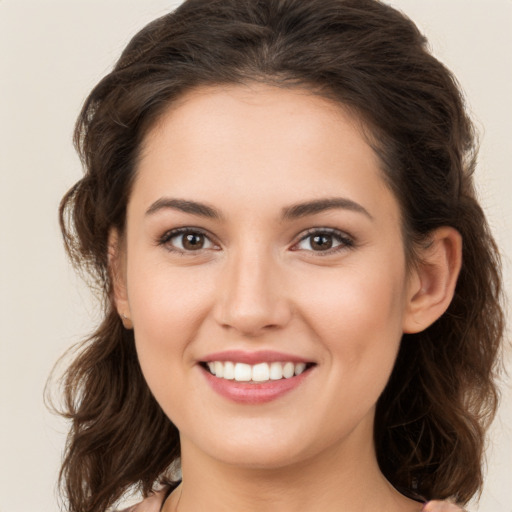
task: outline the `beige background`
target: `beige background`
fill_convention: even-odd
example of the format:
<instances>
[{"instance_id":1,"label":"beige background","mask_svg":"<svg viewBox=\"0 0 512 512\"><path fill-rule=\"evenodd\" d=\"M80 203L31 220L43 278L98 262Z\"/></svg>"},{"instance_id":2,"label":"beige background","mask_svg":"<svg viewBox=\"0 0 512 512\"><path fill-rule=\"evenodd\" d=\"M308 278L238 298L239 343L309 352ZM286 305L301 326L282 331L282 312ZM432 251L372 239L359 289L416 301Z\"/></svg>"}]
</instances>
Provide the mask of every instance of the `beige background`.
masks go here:
<instances>
[{"instance_id":1,"label":"beige background","mask_svg":"<svg viewBox=\"0 0 512 512\"><path fill-rule=\"evenodd\" d=\"M64 422L46 411L42 401L43 387L53 364L65 349L85 335L95 322L95 306L88 291L74 275L65 259L60 239L56 212L60 197L80 175L80 165L71 145L71 134L74 120L88 91L109 69L130 37L147 22L171 9L177 2L157 0L0 0L0 426L0 512L54 511L58 509L54 488L66 427ZM392 4L408 13L427 34L435 52L457 75L467 93L469 103L482 133L482 147L478 180L482 200L505 256L506 283L511 296L512 215L512 0L392 0ZM503 386L503 402L489 448L489 467L486 486L481 502L471 508L472 512L512 512L512 392L509 384Z\"/></svg>"}]
</instances>

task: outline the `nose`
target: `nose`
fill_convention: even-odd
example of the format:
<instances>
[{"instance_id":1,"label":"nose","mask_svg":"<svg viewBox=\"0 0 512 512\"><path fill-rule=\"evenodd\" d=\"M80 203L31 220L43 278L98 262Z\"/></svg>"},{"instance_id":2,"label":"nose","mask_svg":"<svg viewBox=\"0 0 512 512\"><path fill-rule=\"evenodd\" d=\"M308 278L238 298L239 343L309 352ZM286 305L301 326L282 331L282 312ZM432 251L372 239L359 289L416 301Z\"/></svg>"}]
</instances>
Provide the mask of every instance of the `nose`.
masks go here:
<instances>
[{"instance_id":1,"label":"nose","mask_svg":"<svg viewBox=\"0 0 512 512\"><path fill-rule=\"evenodd\" d=\"M216 321L224 328L234 330L246 337L257 337L271 330L275 330L286 326L292 317L292 310L290 302L286 296L283 276L279 264L268 254L263 251L248 251L228 259L218 287L218 299L215 310Z\"/></svg>"}]
</instances>

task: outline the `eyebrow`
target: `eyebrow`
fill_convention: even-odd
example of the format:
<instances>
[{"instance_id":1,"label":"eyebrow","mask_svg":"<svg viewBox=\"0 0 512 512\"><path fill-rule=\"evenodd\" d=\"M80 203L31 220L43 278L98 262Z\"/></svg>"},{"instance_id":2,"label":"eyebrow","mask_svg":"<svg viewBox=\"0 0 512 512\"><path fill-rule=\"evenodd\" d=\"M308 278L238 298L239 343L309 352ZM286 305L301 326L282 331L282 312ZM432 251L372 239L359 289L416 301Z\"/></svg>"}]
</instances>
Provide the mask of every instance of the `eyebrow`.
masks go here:
<instances>
[{"instance_id":1,"label":"eyebrow","mask_svg":"<svg viewBox=\"0 0 512 512\"><path fill-rule=\"evenodd\" d=\"M283 209L282 214L282 218L285 220L290 220L320 213L328 210L337 209L343 209L361 213L373 221L373 217L363 206L356 202L347 198L337 197L325 198L292 205Z\"/></svg>"},{"instance_id":2,"label":"eyebrow","mask_svg":"<svg viewBox=\"0 0 512 512\"><path fill-rule=\"evenodd\" d=\"M334 209L343 209L361 213L373 220L373 216L360 204L347 198L336 197L332 198L326 198L299 203L283 208L281 216L283 220L292 220ZM206 204L190 200L163 197L154 202L146 211L146 215L152 215L163 209L172 209L199 216L212 219L222 219L223 215L215 208Z\"/></svg>"},{"instance_id":3,"label":"eyebrow","mask_svg":"<svg viewBox=\"0 0 512 512\"><path fill-rule=\"evenodd\" d=\"M212 219L221 219L222 217L219 211L212 207L205 204L190 200L168 198L164 197L157 200L146 210L146 215L151 215L163 209L172 209Z\"/></svg>"}]
</instances>

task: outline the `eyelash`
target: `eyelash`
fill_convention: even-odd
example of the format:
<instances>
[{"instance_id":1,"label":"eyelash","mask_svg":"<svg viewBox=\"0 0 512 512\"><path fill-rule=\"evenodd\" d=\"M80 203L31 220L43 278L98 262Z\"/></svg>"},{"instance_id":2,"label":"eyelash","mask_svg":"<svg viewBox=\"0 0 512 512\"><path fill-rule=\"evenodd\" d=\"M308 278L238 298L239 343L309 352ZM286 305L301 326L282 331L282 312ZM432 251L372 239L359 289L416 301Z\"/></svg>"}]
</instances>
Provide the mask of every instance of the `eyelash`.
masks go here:
<instances>
[{"instance_id":1,"label":"eyelash","mask_svg":"<svg viewBox=\"0 0 512 512\"><path fill-rule=\"evenodd\" d=\"M312 228L306 231L306 232L294 246L295 247L302 242L314 236L326 236L331 237L340 244L325 251L319 251L309 250L307 251L319 256L327 256L332 255L344 250L351 249L355 247L354 239L346 233L333 228ZM292 249L296 251L301 249Z\"/></svg>"},{"instance_id":2,"label":"eyelash","mask_svg":"<svg viewBox=\"0 0 512 512\"><path fill-rule=\"evenodd\" d=\"M171 230L164 233L158 240L158 245L163 246L171 252L174 252L181 255L192 255L195 253L200 253L204 248L199 249L195 251L191 250L185 250L174 246L170 243L173 238L188 234L199 235L203 236L207 240L214 246L217 245L212 241L210 236L206 232L199 228L184 227Z\"/></svg>"},{"instance_id":3,"label":"eyelash","mask_svg":"<svg viewBox=\"0 0 512 512\"><path fill-rule=\"evenodd\" d=\"M332 228L311 228L294 244L291 250L296 251L302 250L295 247L309 238L316 236L326 236L331 237L336 241L340 243L336 246L328 249L324 251L306 250L308 252L314 253L319 256L326 256L335 254L341 251L355 248L355 243L353 238L346 233ZM217 245L205 231L199 228L185 227L168 231L157 240L157 245L166 247L170 252L174 252L181 255L192 255L211 248L203 248L196 250L185 250L174 246L170 243L172 239L181 235L190 234L203 236L214 247Z\"/></svg>"}]
</instances>

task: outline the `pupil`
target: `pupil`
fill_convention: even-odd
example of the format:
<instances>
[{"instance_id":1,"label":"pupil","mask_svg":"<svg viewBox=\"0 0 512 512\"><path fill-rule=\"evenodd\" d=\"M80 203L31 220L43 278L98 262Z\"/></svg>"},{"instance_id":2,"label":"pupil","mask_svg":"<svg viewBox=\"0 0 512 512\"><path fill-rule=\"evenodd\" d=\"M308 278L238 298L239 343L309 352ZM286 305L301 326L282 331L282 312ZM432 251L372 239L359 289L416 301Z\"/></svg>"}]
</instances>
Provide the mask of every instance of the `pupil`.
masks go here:
<instances>
[{"instance_id":1,"label":"pupil","mask_svg":"<svg viewBox=\"0 0 512 512\"><path fill-rule=\"evenodd\" d=\"M184 248L193 250L197 250L202 248L204 241L204 236L200 234L191 234L184 235L184 239L183 244Z\"/></svg>"},{"instance_id":2,"label":"pupil","mask_svg":"<svg viewBox=\"0 0 512 512\"><path fill-rule=\"evenodd\" d=\"M324 250L328 249L332 247L332 237L328 235L317 235L313 237L312 244L311 244L313 249L316 250Z\"/></svg>"}]
</instances>

